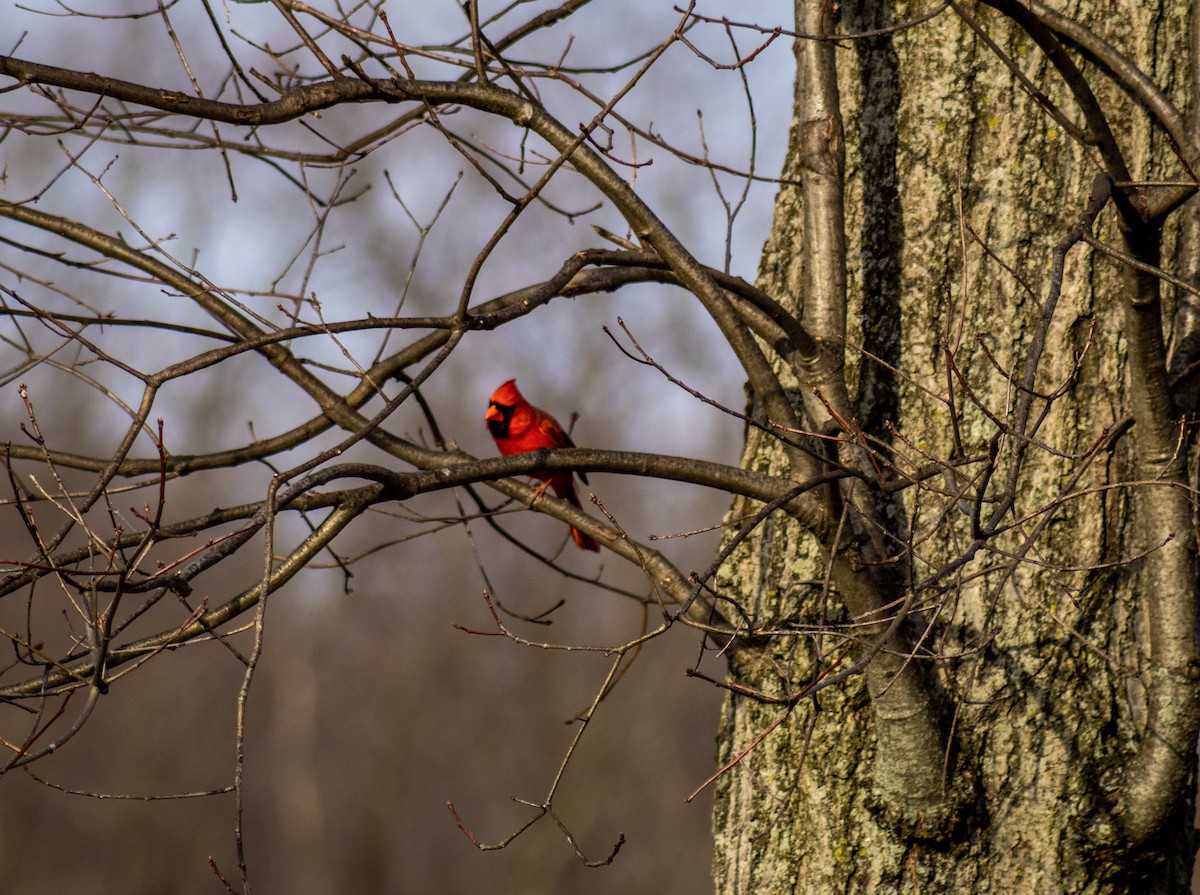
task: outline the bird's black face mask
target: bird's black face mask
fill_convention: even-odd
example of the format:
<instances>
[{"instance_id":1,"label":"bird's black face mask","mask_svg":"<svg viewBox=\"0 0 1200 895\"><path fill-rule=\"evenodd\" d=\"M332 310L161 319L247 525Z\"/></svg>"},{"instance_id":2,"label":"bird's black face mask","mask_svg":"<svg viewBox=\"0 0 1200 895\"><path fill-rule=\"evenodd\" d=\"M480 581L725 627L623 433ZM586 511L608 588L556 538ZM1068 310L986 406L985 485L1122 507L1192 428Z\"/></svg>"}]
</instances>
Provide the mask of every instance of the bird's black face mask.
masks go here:
<instances>
[{"instance_id":1,"label":"bird's black face mask","mask_svg":"<svg viewBox=\"0 0 1200 895\"><path fill-rule=\"evenodd\" d=\"M491 400L489 404L489 411L487 417L487 428L492 437L499 439L507 438L515 405L503 405Z\"/></svg>"}]
</instances>

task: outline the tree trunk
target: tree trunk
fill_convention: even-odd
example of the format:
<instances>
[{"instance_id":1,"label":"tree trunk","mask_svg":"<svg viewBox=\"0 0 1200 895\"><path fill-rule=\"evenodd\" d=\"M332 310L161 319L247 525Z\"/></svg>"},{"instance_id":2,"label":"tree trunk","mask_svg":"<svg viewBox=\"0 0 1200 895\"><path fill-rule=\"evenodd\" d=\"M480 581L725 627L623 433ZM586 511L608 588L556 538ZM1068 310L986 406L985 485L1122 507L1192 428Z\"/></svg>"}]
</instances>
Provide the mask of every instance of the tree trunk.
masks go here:
<instances>
[{"instance_id":1,"label":"tree trunk","mask_svg":"<svg viewBox=\"0 0 1200 895\"><path fill-rule=\"evenodd\" d=\"M715 875L718 893L835 892L1186 892L1192 863L1195 750L1178 746L1196 711L1192 670L1167 656L1196 655L1192 624L1164 621L1158 603L1164 588L1181 590L1177 605L1194 607L1196 574L1179 451L1156 454L1151 404L1156 380L1136 360L1162 349L1137 345L1136 331L1159 336L1157 281L1132 284L1119 263L1080 243L1071 248L1036 379L1030 419L1043 421L1023 447L1004 434L1025 394L1019 386L1051 287L1054 248L1084 214L1100 164L1098 150L1073 140L960 16L949 10L915 28L831 47L839 90L814 107L813 45L798 42L797 108L774 224L761 264L759 286L786 301L831 346L842 337L812 310L814 268L837 261L814 232L811 181L837 174L814 164L810 136L817 124L845 144L845 366L857 425L904 471L941 470L882 505L894 599L935 578L914 600L906 630L945 745L933 766L887 737L886 685L863 673L785 705L733 694L724 708L718 760L733 764L717 783ZM727 652L733 680L784 700L862 655L838 590L829 547L790 524L768 521L736 549L717 584L764 636L744 639ZM1187 112L1189 14L1183 3L1074 2L1067 11L1129 57ZM1180 167L1161 131L1099 69L1064 41L1099 99L1136 180L1175 177ZM989 7L967 10L1023 74L1073 121L1084 120L1069 91L1029 35ZM905 22L930 5L847 0L838 31L849 33ZM973 528L1003 501L1005 475L1019 469L1004 532L969 554ZM787 468L775 436L750 427L743 461L751 467ZM1103 242L1130 251L1110 203L1091 230ZM903 798L922 774L935 773L941 796L923 807ZM1168 218L1162 258L1199 256ZM1151 787L1166 787L1164 817L1139 814ZM799 0L798 30L820 17ZM729 518L740 519L756 507L737 501ZM979 481L989 455L998 457L990 481ZM793 381L798 397L812 384Z\"/></svg>"}]
</instances>

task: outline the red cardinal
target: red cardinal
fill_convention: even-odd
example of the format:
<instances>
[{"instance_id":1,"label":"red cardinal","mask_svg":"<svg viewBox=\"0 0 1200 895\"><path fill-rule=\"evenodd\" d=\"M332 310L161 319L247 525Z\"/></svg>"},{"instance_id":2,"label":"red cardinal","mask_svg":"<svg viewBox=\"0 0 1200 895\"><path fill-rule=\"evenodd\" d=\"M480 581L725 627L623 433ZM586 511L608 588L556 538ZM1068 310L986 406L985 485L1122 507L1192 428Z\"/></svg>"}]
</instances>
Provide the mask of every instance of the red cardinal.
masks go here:
<instances>
[{"instance_id":1,"label":"red cardinal","mask_svg":"<svg viewBox=\"0 0 1200 895\"><path fill-rule=\"evenodd\" d=\"M501 454L506 456L528 452L544 448L570 448L575 446L570 437L550 414L531 405L519 392L513 380L508 380L492 394L485 418L488 430L494 439ZM548 483L558 498L566 500L577 507L582 507L571 472L538 470L531 473L532 477ZM572 527L571 536L579 548L599 552L598 543L582 531ZM580 479L587 483L586 475L579 473Z\"/></svg>"}]
</instances>

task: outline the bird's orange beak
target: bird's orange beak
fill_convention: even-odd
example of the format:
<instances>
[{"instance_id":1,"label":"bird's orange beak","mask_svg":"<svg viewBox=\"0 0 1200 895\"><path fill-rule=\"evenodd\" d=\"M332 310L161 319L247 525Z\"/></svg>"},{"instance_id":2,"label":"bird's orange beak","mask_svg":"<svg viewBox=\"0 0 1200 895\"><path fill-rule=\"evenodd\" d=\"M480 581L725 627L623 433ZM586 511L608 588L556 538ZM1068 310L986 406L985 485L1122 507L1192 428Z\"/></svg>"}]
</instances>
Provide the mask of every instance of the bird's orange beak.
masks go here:
<instances>
[{"instance_id":1,"label":"bird's orange beak","mask_svg":"<svg viewBox=\"0 0 1200 895\"><path fill-rule=\"evenodd\" d=\"M503 415L494 403L490 403L485 418L486 421L497 421L503 419Z\"/></svg>"}]
</instances>

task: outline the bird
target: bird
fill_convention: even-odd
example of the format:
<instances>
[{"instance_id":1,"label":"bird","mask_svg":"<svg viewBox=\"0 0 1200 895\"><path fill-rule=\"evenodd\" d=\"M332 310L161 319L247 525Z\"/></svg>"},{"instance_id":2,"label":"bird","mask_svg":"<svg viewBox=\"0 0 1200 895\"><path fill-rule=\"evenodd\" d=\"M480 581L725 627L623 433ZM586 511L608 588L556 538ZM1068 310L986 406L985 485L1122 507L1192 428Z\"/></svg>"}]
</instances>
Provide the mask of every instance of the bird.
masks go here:
<instances>
[{"instance_id":1,"label":"bird","mask_svg":"<svg viewBox=\"0 0 1200 895\"><path fill-rule=\"evenodd\" d=\"M517 388L515 379L510 379L497 388L491 396L485 418L487 427L503 457L545 448L570 448L575 446L571 438L553 416L529 403ZM578 507L582 506L570 471L535 470L530 475L552 488L556 496ZM571 537L580 549L599 552L599 544L590 536L576 528L571 527ZM588 478L581 472L578 477L586 484Z\"/></svg>"}]
</instances>

